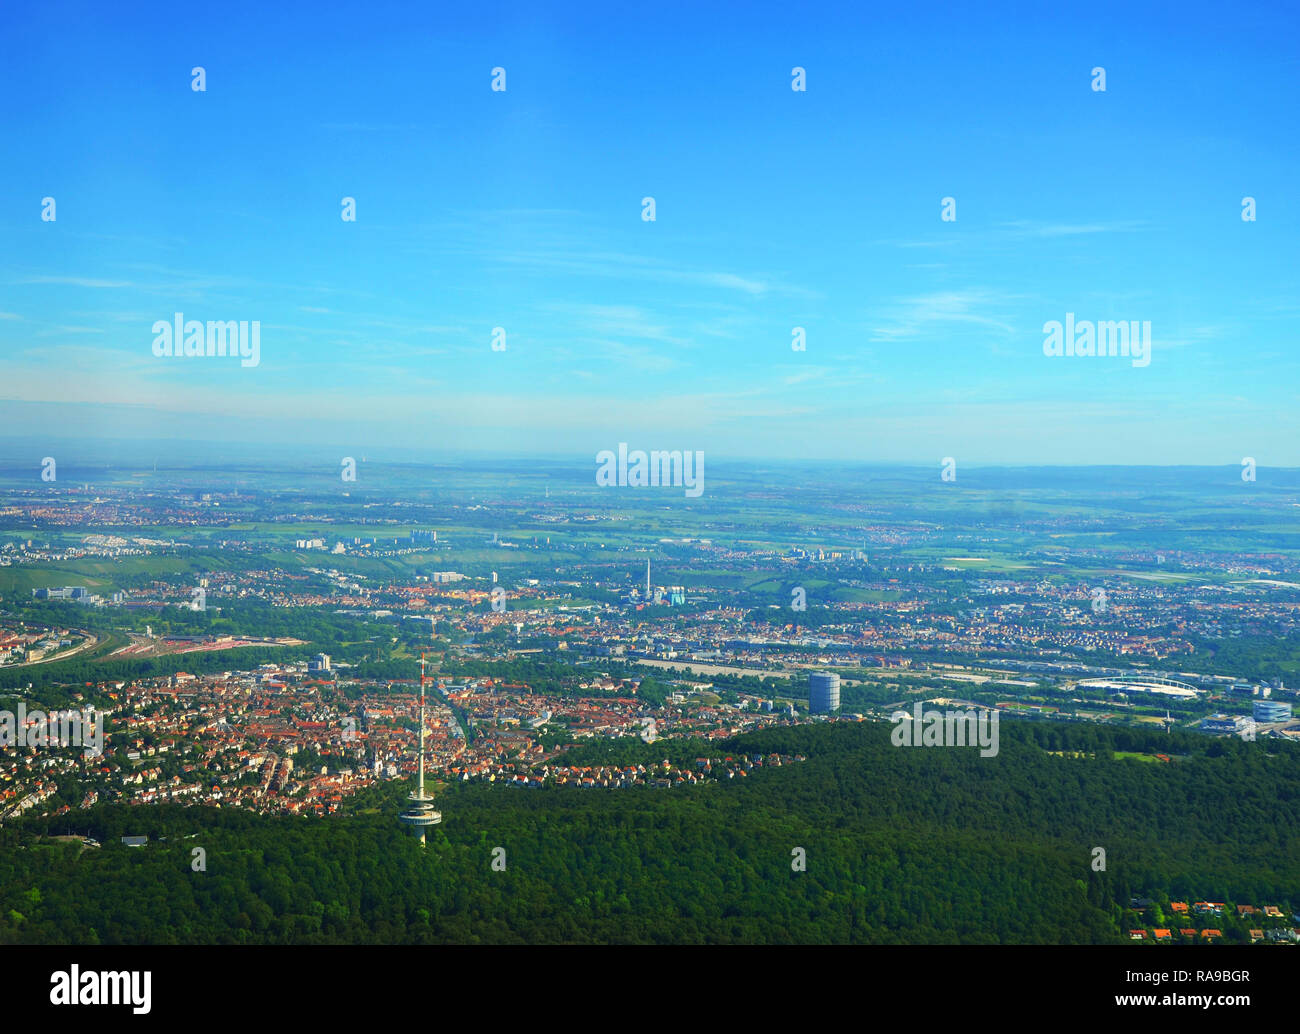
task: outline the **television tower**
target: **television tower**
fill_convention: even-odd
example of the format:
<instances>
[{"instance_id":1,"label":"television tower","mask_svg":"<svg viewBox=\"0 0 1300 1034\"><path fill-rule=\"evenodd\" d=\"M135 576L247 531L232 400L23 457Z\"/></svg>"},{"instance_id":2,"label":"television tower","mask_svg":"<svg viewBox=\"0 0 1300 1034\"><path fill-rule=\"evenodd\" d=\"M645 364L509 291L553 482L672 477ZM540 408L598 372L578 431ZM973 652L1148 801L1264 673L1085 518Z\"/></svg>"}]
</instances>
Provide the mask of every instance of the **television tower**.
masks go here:
<instances>
[{"instance_id":1,"label":"television tower","mask_svg":"<svg viewBox=\"0 0 1300 1034\"><path fill-rule=\"evenodd\" d=\"M650 559L647 559L646 570L646 579L645 598L649 600L651 593Z\"/></svg>"},{"instance_id":2,"label":"television tower","mask_svg":"<svg viewBox=\"0 0 1300 1034\"><path fill-rule=\"evenodd\" d=\"M418 780L415 792L409 795L410 808L399 816L400 820L409 825L418 836L421 847L426 845L426 827L441 823L441 813L433 809L433 798L425 794L424 780L425 760L425 684L427 680L425 669L425 656L423 651L421 657L419 730Z\"/></svg>"}]
</instances>

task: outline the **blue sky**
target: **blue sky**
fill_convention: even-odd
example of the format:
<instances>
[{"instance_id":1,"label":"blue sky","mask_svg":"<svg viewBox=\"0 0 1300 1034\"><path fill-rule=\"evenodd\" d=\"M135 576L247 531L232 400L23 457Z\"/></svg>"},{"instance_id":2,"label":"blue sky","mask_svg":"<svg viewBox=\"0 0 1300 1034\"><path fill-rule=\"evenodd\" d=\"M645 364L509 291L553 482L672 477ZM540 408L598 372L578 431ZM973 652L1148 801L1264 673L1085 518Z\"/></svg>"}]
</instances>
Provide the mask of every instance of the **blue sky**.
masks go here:
<instances>
[{"instance_id":1,"label":"blue sky","mask_svg":"<svg viewBox=\"0 0 1300 1034\"><path fill-rule=\"evenodd\" d=\"M479 452L582 454L618 446L700 449L717 456L1027 464L1300 464L1297 231L1300 227L1298 13L1284 5L978 4L957 12L945 5L767 4L731 5L368 4L223 4L221 12L156 5L131 14L93 4L7 4L0 18L5 155L0 174L0 435L193 439L306 444L381 455L385 445ZM152 324L181 311L188 319L261 321L261 364L154 357ZM1043 324L1069 312L1079 319L1151 321L1153 362L1043 356ZM792 67L806 68L807 92L790 90ZM941 222L941 198L956 198L957 221ZM192 66L205 67L207 92L190 89ZM1242 197L1256 198L1257 222L1241 221ZM342 197L356 198L357 222L340 219ZM806 328L807 351L791 351L792 327ZM56 198L57 221L40 220L44 196ZM641 220L642 197L656 198L656 222ZM489 89L496 66L506 68L506 92ZM1093 67L1106 68L1106 92L1091 89ZM490 349L495 326L506 328L506 351Z\"/></svg>"}]
</instances>

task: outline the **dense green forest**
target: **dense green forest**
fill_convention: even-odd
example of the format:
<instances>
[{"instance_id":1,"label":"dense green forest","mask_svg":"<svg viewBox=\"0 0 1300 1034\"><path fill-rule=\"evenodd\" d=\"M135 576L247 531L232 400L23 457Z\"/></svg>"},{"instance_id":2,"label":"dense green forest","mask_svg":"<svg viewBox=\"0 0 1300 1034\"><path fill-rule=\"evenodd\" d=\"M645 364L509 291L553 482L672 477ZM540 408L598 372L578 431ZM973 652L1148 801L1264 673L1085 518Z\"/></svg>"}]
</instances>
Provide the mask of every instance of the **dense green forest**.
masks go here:
<instances>
[{"instance_id":1,"label":"dense green forest","mask_svg":"<svg viewBox=\"0 0 1300 1034\"><path fill-rule=\"evenodd\" d=\"M599 942L1120 943L1130 918L1122 911L1131 895L1300 907L1300 761L1292 747L1136 730L1007 722L997 757L981 758L977 750L894 747L886 724L845 723L772 729L708 747L708 752L799 754L808 760L696 786L602 790L549 787L531 790L466 783L439 792L443 820L423 852L394 819L406 784L384 784L357 801L352 814L327 818L266 818L231 809L107 806L54 819L24 819L0 829L0 941L31 943L217 942L514 943ZM574 762L653 760L705 751L700 744L584 744ZM47 839L70 829L102 841L102 849ZM1107 872L1094 872L1090 863L1094 846L1106 848ZM1158 751L1173 761L1145 761L1116 754ZM151 836L143 849L119 844L126 833ZM193 848L206 851L206 872L192 870ZM493 870L493 848L504 848L504 871ZM791 868L802 847L807 871Z\"/></svg>"}]
</instances>

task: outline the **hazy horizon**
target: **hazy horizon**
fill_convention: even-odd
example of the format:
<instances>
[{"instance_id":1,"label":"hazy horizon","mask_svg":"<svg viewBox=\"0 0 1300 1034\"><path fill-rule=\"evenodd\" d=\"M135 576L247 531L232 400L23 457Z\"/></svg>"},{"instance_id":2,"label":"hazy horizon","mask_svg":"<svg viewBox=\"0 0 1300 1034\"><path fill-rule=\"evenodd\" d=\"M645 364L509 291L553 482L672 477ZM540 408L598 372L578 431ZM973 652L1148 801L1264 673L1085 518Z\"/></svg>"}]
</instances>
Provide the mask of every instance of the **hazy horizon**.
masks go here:
<instances>
[{"instance_id":1,"label":"hazy horizon","mask_svg":"<svg viewBox=\"0 0 1300 1034\"><path fill-rule=\"evenodd\" d=\"M593 478L597 466L594 453L487 450L425 450L387 445L346 449L341 443L258 443L171 439L159 442L131 439L0 436L0 476L40 478L42 459L52 452L66 481L79 469L90 472L124 468L191 471L249 466L270 473L283 470L302 475L314 470L334 484L343 456L351 456L364 469L439 467L472 469L490 464L517 473L528 473L527 464L541 464L547 471ZM1178 472L1244 488L1300 489L1300 468L1256 463L1257 480L1243 483L1241 461L1193 464L1153 464L966 462L956 461L955 488L962 483L961 471L1067 471L1075 477L1092 472L1111 472L1123 478L1149 471L1171 476ZM942 460L845 459L826 456L790 457L705 453L709 474L718 475L733 469L748 472L764 469L881 471L941 480ZM681 448L680 441L627 442L629 449ZM1264 470L1283 477L1270 479L1257 477ZM364 480L346 487L364 492Z\"/></svg>"}]
</instances>

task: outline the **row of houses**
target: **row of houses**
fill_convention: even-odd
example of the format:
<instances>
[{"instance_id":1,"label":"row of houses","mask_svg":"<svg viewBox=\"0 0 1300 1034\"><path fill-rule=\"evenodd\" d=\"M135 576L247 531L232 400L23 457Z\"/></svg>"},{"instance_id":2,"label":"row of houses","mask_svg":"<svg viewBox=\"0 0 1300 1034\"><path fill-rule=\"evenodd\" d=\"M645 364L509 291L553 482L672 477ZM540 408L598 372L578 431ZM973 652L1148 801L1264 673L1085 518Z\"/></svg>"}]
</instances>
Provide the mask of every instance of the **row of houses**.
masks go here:
<instances>
[{"instance_id":1,"label":"row of houses","mask_svg":"<svg viewBox=\"0 0 1300 1034\"><path fill-rule=\"evenodd\" d=\"M1177 915L1220 916L1224 914L1228 906L1223 902L1200 901L1190 904L1180 901L1171 901L1169 909ZM1286 916L1281 907L1272 904L1259 907L1251 905L1236 905L1237 918L1244 919L1258 916L1267 919L1285 920ZM1134 897L1130 903L1132 908L1139 911L1148 909L1157 904L1151 899ZM1293 917L1295 922L1300 922L1300 912Z\"/></svg>"},{"instance_id":2,"label":"row of houses","mask_svg":"<svg viewBox=\"0 0 1300 1034\"><path fill-rule=\"evenodd\" d=\"M1199 931L1193 928L1180 928L1176 930L1165 928L1153 928L1149 932L1145 929L1133 929L1129 931L1129 939L1135 941L1151 940L1157 943L1172 943L1176 940L1212 942L1223 938L1223 932L1217 929L1205 929ZM1265 930L1261 928L1248 930L1251 943L1269 942L1274 943L1300 943L1300 928L1284 928Z\"/></svg>"}]
</instances>

